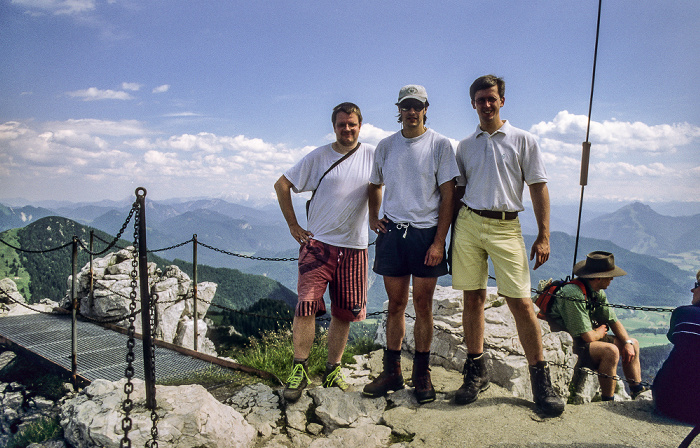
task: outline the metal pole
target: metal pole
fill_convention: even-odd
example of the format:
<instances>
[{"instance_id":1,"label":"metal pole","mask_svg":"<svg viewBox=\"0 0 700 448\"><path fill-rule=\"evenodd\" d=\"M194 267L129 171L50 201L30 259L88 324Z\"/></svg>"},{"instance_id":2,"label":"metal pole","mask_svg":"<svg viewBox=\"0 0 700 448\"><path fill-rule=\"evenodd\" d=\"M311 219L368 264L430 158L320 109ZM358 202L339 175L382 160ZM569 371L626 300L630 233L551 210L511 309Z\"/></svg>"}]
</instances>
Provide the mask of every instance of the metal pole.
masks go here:
<instances>
[{"instance_id":1,"label":"metal pole","mask_svg":"<svg viewBox=\"0 0 700 448\"><path fill-rule=\"evenodd\" d=\"M197 234L193 234L193 305L194 327L194 333L193 337L194 345L194 350L198 352L198 309L197 304L198 300L197 275Z\"/></svg>"},{"instance_id":2,"label":"metal pole","mask_svg":"<svg viewBox=\"0 0 700 448\"><path fill-rule=\"evenodd\" d=\"M77 290L77 268L78 240L77 236L73 236L72 251L72 282L71 286L72 308L72 326L71 349L71 375L73 386L77 389L77 311L78 307Z\"/></svg>"},{"instance_id":3,"label":"metal pole","mask_svg":"<svg viewBox=\"0 0 700 448\"><path fill-rule=\"evenodd\" d=\"M93 264L94 258L93 254L94 250L94 230L91 230L90 233L89 247L90 255L90 262L89 267L90 265L89 292L89 302L90 310L92 310L94 303L94 273Z\"/></svg>"},{"instance_id":4,"label":"metal pole","mask_svg":"<svg viewBox=\"0 0 700 448\"><path fill-rule=\"evenodd\" d=\"M576 261L578 249L584 192L588 179L588 175L590 151L591 145L589 141L590 129L596 72L598 47L599 41L601 17L602 5L602 0L598 1L598 10L596 32L593 64L590 97L589 101L588 120L586 134L586 139L583 143L580 181L581 189L577 228L576 233L576 238L574 252L574 257L572 265L572 277L574 276L573 271Z\"/></svg>"},{"instance_id":5,"label":"metal pole","mask_svg":"<svg viewBox=\"0 0 700 448\"><path fill-rule=\"evenodd\" d=\"M144 362L144 376L146 388L146 405L149 409L154 410L156 406L155 395L155 373L151 361L153 345L152 339L151 326L150 294L148 280L148 276L146 232L145 198L146 190L140 187L136 189L137 200L139 204L139 225L138 234L139 268L139 275L141 306L143 358Z\"/></svg>"}]
</instances>

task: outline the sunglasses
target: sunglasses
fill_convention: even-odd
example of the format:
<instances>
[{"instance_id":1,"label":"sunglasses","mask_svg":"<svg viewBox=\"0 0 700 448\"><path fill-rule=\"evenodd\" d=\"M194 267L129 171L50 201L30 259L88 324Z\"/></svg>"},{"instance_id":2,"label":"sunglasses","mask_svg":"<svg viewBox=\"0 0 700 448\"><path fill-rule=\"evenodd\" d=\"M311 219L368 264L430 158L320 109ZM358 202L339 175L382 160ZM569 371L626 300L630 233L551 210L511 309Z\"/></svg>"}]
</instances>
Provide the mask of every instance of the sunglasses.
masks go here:
<instances>
[{"instance_id":1,"label":"sunglasses","mask_svg":"<svg viewBox=\"0 0 700 448\"><path fill-rule=\"evenodd\" d=\"M700 286L700 282L698 282L696 281L694 285L694 288L692 289L695 289L699 287Z\"/></svg>"},{"instance_id":2,"label":"sunglasses","mask_svg":"<svg viewBox=\"0 0 700 448\"><path fill-rule=\"evenodd\" d=\"M421 111L425 108L425 104L421 102L404 102L406 103L401 103L399 106L401 111L403 112L407 112L411 109L413 109L417 112Z\"/></svg>"}]
</instances>

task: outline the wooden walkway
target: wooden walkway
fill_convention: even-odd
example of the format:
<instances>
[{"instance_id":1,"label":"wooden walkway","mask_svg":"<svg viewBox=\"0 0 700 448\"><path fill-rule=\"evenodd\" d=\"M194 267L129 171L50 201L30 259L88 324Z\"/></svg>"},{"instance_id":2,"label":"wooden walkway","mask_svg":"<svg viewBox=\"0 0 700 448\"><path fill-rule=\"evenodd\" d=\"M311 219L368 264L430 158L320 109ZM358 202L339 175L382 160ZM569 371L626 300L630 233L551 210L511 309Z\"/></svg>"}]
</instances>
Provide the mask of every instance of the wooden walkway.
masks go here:
<instances>
[{"instance_id":1,"label":"wooden walkway","mask_svg":"<svg viewBox=\"0 0 700 448\"><path fill-rule=\"evenodd\" d=\"M46 360L71 372L71 342L72 336L71 315L28 314L18 316L0 317L0 341L7 343ZM90 322L77 321L77 374L84 380L91 382L96 379L104 379L115 381L125 377L127 346L127 336ZM156 364L155 370L157 383L209 369L216 366L208 361L200 359L166 348L155 346ZM144 379L143 347L141 339L135 339L136 345L134 349L135 359L133 363L136 378Z\"/></svg>"}]
</instances>

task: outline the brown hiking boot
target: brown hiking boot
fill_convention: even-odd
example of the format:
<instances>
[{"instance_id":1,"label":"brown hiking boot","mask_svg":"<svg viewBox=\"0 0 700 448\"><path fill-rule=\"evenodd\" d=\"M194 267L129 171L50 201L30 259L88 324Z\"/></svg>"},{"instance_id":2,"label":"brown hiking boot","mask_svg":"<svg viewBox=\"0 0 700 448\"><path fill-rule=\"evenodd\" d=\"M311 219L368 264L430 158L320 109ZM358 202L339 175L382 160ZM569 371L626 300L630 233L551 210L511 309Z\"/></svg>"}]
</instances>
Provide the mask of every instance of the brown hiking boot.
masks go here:
<instances>
[{"instance_id":1,"label":"brown hiking boot","mask_svg":"<svg viewBox=\"0 0 700 448\"><path fill-rule=\"evenodd\" d=\"M436 392L432 384L429 367L426 371L420 374L413 373L412 378L414 389L414 394L419 404L429 403L435 400L436 396Z\"/></svg>"},{"instance_id":2,"label":"brown hiking boot","mask_svg":"<svg viewBox=\"0 0 700 448\"><path fill-rule=\"evenodd\" d=\"M546 361L540 361L534 366L529 366L532 390L535 404L541 412L548 416L558 416L562 414L565 407L565 403L563 399L559 397L552 387L549 368Z\"/></svg>"},{"instance_id":3,"label":"brown hiking boot","mask_svg":"<svg viewBox=\"0 0 700 448\"><path fill-rule=\"evenodd\" d=\"M486 372L485 360L483 354L477 358L467 358L463 368L463 375L464 379L463 384L457 391L455 395L455 403L463 405L471 403L475 401L480 393L488 389L490 385Z\"/></svg>"},{"instance_id":4,"label":"brown hiking boot","mask_svg":"<svg viewBox=\"0 0 700 448\"><path fill-rule=\"evenodd\" d=\"M400 351L397 356L395 353L391 353L385 349L383 359L383 372L374 380L363 388L363 395L374 398L384 396L390 391L396 391L404 388L404 381L401 370L400 357Z\"/></svg>"},{"instance_id":5,"label":"brown hiking boot","mask_svg":"<svg viewBox=\"0 0 700 448\"><path fill-rule=\"evenodd\" d=\"M301 397L303 390L308 384L309 380L308 375L308 360L303 361L298 361L294 360L292 371L288 378L283 394L284 400L291 402L296 402Z\"/></svg>"}]
</instances>

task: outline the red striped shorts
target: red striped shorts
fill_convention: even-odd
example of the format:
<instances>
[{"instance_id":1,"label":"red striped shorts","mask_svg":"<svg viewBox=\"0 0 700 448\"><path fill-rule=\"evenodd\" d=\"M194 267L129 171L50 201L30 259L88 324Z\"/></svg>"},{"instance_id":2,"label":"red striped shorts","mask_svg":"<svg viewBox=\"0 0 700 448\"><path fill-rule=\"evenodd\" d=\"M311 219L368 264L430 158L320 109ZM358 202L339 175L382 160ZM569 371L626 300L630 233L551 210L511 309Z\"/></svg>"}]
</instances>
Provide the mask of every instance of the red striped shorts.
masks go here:
<instances>
[{"instance_id":1,"label":"red striped shorts","mask_svg":"<svg viewBox=\"0 0 700 448\"><path fill-rule=\"evenodd\" d=\"M299 270L298 283L298 301L295 311L295 316L319 316L326 313L326 309L323 296L328 286L331 304L331 315L341 320L350 322L364 320L366 316L367 274L367 249L356 249L333 246L310 238L308 243L300 248L298 266Z\"/></svg>"}]
</instances>

